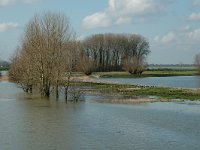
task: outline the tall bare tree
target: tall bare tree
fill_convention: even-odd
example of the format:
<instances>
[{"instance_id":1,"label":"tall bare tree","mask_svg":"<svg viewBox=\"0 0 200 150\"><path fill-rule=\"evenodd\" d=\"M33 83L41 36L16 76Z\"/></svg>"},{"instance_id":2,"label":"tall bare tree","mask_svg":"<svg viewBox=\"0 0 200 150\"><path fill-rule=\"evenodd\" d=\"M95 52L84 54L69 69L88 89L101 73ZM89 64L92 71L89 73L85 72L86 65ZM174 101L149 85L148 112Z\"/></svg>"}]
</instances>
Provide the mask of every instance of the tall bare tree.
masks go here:
<instances>
[{"instance_id":1,"label":"tall bare tree","mask_svg":"<svg viewBox=\"0 0 200 150\"><path fill-rule=\"evenodd\" d=\"M127 47L125 48L125 52L123 56L123 68L127 71L132 74L141 74L145 69L147 67L146 58L150 52L149 48L149 44L145 38L139 35L128 35L127 42Z\"/></svg>"},{"instance_id":2,"label":"tall bare tree","mask_svg":"<svg viewBox=\"0 0 200 150\"><path fill-rule=\"evenodd\" d=\"M76 65L76 70L82 72L86 75L91 75L95 68L96 62L94 59L94 57L91 57L92 53L91 53L90 49L85 50L87 49L84 48L88 48L88 45L86 45L90 43L80 43L79 41L78 48L78 57L77 55L78 59Z\"/></svg>"},{"instance_id":3,"label":"tall bare tree","mask_svg":"<svg viewBox=\"0 0 200 150\"><path fill-rule=\"evenodd\" d=\"M72 52L71 48L70 43L74 41L74 33L71 28L68 18L66 16L56 13L48 12L41 15L35 15L29 22L26 28L24 37L21 43L19 54L19 56L15 57L12 62L12 66L10 75L14 79L21 84L22 80L31 78L31 85L40 92L42 96L46 96L49 97L52 90L50 89L55 89L57 98L58 96L59 86L64 82L63 78L68 71L69 67L69 63L72 63L72 59L69 53L73 53ZM16 79L16 72L21 69L18 67L21 66L22 72L27 72L29 69L29 75L20 76L21 72Z\"/></svg>"}]
</instances>

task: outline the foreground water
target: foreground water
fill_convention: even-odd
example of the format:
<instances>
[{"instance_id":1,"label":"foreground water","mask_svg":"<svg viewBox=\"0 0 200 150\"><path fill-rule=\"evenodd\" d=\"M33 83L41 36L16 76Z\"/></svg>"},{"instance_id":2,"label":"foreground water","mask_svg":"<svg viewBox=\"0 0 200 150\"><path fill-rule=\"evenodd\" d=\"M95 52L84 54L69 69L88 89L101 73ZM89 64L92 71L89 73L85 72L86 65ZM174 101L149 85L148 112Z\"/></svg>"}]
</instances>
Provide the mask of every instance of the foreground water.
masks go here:
<instances>
[{"instance_id":1,"label":"foreground water","mask_svg":"<svg viewBox=\"0 0 200 150\"><path fill-rule=\"evenodd\" d=\"M137 84L141 85L156 86L170 87L187 88L200 88L200 77L198 76L174 76L172 77L155 77L137 78L102 78L98 79L99 81L108 82L122 83L129 84Z\"/></svg>"},{"instance_id":2,"label":"foreground water","mask_svg":"<svg viewBox=\"0 0 200 150\"><path fill-rule=\"evenodd\" d=\"M66 104L62 102L51 101L31 98L31 96L25 95L14 84L7 82L0 82L0 149L5 150L50 150L83 149L87 150L92 149L106 149L115 150L128 149L147 150L151 149L156 150L167 150L171 149L176 150L197 150L200 146L200 103L196 102L170 103L154 103L138 105L126 105L99 103L95 101L101 100L101 96L97 97L93 96L86 96L86 102L75 104Z\"/></svg>"}]
</instances>

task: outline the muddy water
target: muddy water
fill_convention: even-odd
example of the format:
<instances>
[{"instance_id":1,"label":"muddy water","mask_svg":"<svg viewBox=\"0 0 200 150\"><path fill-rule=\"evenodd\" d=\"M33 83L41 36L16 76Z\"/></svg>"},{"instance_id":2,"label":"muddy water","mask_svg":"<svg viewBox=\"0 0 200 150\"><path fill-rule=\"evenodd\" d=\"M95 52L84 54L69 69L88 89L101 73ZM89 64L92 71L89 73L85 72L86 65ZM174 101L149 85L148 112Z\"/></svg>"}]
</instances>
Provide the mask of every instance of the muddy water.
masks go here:
<instances>
[{"instance_id":1,"label":"muddy water","mask_svg":"<svg viewBox=\"0 0 200 150\"><path fill-rule=\"evenodd\" d=\"M156 103L137 105L126 105L99 103L94 100L101 100L101 96L97 97L93 96L85 96L86 102L82 102L77 104L66 104L62 101L58 102L51 100L50 101L38 98L34 98L30 95L26 95L14 84L7 82L0 82L0 149L5 150L50 150L83 149L87 150L92 149L108 149L115 150L128 149L147 150L151 149L158 150L167 150L171 149L176 150L197 150L200 146L200 102L168 103Z\"/></svg>"}]
</instances>

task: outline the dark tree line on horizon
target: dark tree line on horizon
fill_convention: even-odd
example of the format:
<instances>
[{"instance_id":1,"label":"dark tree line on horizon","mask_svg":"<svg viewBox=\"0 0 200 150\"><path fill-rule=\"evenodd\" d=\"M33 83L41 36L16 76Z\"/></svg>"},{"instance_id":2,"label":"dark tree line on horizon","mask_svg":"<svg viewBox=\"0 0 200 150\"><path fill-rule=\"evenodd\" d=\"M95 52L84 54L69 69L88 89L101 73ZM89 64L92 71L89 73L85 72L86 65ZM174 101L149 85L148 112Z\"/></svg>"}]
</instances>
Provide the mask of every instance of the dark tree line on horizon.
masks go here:
<instances>
[{"instance_id":1,"label":"dark tree line on horizon","mask_svg":"<svg viewBox=\"0 0 200 150\"><path fill-rule=\"evenodd\" d=\"M58 98L61 87L65 87L65 99L67 99L68 90L71 74L74 71L84 72L86 75L90 75L94 71L117 71L125 70L132 74L141 74L147 66L146 59L150 51L149 48L149 44L143 36L132 34L100 34L92 35L81 41L77 41L74 32L71 27L68 19L65 15L49 12L39 15L35 15L28 23L25 30L25 33L17 50L11 61L11 65L9 73L10 78L21 86L24 91L31 93L37 91L43 96L49 97L52 92L56 93L56 97Z\"/></svg>"},{"instance_id":2,"label":"dark tree line on horizon","mask_svg":"<svg viewBox=\"0 0 200 150\"><path fill-rule=\"evenodd\" d=\"M80 57L79 61L78 70L82 71L89 75L90 74L94 71L102 72L107 71L120 71L124 70L127 71L132 74L140 74L146 69L147 65L146 59L148 55L150 52L149 48L149 44L145 38L143 36L134 34L95 34L97 35L92 35L80 42ZM83 64L87 63L88 65L86 66Z\"/></svg>"}]
</instances>

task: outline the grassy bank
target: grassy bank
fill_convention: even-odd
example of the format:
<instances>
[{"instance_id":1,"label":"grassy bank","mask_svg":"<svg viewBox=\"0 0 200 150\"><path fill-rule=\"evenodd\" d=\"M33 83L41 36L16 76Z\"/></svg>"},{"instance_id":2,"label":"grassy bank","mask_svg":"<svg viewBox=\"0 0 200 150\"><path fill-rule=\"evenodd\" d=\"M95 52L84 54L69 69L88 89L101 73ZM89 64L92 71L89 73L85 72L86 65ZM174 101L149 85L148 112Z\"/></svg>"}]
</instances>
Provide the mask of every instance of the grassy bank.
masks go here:
<instances>
[{"instance_id":1,"label":"grassy bank","mask_svg":"<svg viewBox=\"0 0 200 150\"><path fill-rule=\"evenodd\" d=\"M128 99L129 98L148 98L155 99L158 101L163 101L163 99L170 101L177 99L186 100L192 100L192 101L196 100L200 100L200 91L196 89L187 89L171 88L159 87L139 86L134 85L114 84L100 83L82 82L77 83L81 86L89 86L93 87L93 91L96 92L100 92L104 94L113 94L120 95Z\"/></svg>"},{"instance_id":2,"label":"grassy bank","mask_svg":"<svg viewBox=\"0 0 200 150\"><path fill-rule=\"evenodd\" d=\"M0 67L0 71L8 71L10 69L7 67Z\"/></svg>"},{"instance_id":3,"label":"grassy bank","mask_svg":"<svg viewBox=\"0 0 200 150\"><path fill-rule=\"evenodd\" d=\"M98 76L104 78L131 78L148 77L160 77L177 76L191 76L198 75L198 71L196 70L161 70L163 71L159 70L153 70L151 71L146 71L142 73L144 74L140 75L132 75L127 72L99 72L93 73L94 76Z\"/></svg>"}]
</instances>

